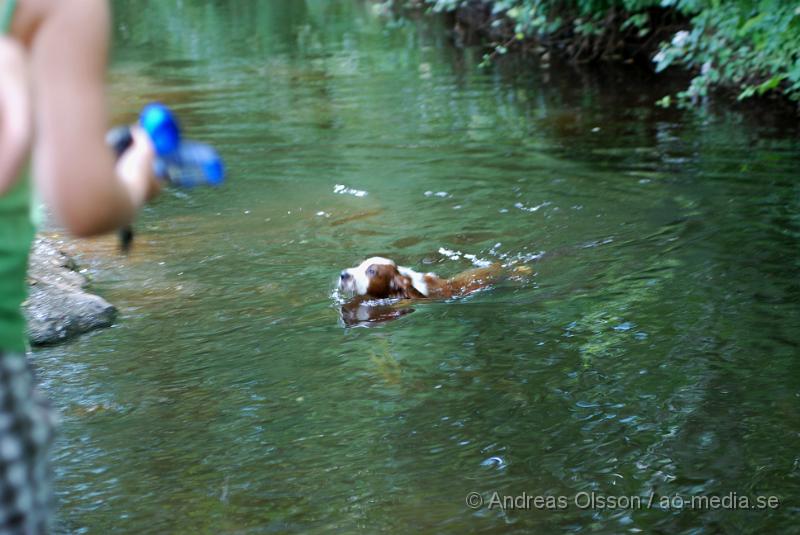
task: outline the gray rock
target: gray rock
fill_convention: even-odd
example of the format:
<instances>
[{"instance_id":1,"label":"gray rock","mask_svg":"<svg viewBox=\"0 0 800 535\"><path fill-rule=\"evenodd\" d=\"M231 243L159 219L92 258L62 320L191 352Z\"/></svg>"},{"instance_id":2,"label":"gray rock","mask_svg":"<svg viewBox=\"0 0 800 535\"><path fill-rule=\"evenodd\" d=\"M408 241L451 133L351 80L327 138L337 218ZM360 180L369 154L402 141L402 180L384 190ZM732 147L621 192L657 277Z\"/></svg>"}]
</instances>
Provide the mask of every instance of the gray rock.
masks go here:
<instances>
[{"instance_id":1,"label":"gray rock","mask_svg":"<svg viewBox=\"0 0 800 535\"><path fill-rule=\"evenodd\" d=\"M29 297L22 306L28 322L28 335L32 345L52 344L64 341L76 335L95 329L112 325L116 317L116 308L102 298L85 291L89 281L84 275L78 272L78 268L73 259L58 248L57 244L51 240L39 237L35 240L31 253L28 276L29 290Z\"/></svg>"}]
</instances>

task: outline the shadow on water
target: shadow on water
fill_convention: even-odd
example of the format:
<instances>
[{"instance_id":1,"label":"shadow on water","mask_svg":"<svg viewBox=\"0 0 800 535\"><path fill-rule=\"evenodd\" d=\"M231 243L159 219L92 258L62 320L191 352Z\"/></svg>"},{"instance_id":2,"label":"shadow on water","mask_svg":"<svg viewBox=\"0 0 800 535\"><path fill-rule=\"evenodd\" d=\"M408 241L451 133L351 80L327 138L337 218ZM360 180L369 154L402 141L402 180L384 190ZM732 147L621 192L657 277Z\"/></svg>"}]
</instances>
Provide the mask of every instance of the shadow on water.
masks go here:
<instances>
[{"instance_id":1,"label":"shadow on water","mask_svg":"<svg viewBox=\"0 0 800 535\"><path fill-rule=\"evenodd\" d=\"M544 532L776 532L794 528L800 479L798 336L800 208L797 179L800 150L796 127L775 116L715 106L688 113L652 106L672 84L631 69L582 70L553 62L547 67L509 59L479 71L480 51L456 49L437 22L392 21L376 15L368 1L285 1L262 2L168 1L147 4L115 2L115 56L111 76L115 118L129 121L145 101L157 98L175 107L191 136L214 143L227 158L231 182L221 190L166 194L142 213L134 256L121 260L109 239L77 245L97 290L120 308L119 325L60 346L35 351L42 378L64 419L56 453L60 530L72 532ZM330 293L339 270L371 255L390 256L401 264L449 277L483 260L530 266L535 273L527 284L503 286L457 301L414 305L414 313L365 329L344 329ZM573 497L581 491L607 496L777 495L784 506L768 511L620 508L523 511L466 507L466 494L477 491L487 502L494 493Z\"/></svg>"}]
</instances>

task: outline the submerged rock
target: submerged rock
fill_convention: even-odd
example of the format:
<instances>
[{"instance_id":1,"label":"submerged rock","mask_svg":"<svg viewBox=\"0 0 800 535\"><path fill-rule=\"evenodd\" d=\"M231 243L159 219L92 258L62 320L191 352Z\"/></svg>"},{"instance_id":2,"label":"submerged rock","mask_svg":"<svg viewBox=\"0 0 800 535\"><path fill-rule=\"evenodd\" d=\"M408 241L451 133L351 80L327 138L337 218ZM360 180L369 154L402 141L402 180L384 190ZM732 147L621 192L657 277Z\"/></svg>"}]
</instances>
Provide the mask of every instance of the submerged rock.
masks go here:
<instances>
[{"instance_id":1,"label":"submerged rock","mask_svg":"<svg viewBox=\"0 0 800 535\"><path fill-rule=\"evenodd\" d=\"M28 277L29 297L23 305L28 324L28 336L32 345L50 344L64 341L76 335L95 329L112 325L116 317L116 308L101 297L87 292L88 280L78 269L73 259L58 248L57 244L51 240L39 237L35 240L30 256Z\"/></svg>"}]
</instances>

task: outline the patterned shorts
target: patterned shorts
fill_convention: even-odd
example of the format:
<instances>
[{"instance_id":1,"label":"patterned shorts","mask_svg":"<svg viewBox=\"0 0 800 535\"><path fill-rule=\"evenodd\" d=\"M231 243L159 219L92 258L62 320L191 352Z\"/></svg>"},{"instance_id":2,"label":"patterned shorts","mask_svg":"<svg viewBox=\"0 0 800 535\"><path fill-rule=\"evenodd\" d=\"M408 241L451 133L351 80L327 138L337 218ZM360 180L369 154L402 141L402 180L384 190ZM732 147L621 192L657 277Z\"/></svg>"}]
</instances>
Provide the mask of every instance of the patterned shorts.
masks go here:
<instances>
[{"instance_id":1,"label":"patterned shorts","mask_svg":"<svg viewBox=\"0 0 800 535\"><path fill-rule=\"evenodd\" d=\"M35 387L34 374L24 354L0 352L0 534L34 534L47 533L50 528L50 513L52 505L51 479L48 459L49 447L52 441L55 424L55 413L51 410L47 401Z\"/></svg>"}]
</instances>

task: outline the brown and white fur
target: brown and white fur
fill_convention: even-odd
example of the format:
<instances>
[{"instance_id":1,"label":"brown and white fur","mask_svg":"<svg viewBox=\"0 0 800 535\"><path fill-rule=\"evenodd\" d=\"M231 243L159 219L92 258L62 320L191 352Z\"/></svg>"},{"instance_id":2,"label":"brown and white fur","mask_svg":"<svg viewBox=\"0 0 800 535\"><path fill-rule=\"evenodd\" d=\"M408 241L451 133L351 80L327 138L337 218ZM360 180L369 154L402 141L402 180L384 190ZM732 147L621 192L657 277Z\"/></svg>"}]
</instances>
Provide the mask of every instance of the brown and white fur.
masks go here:
<instances>
[{"instance_id":1,"label":"brown and white fur","mask_svg":"<svg viewBox=\"0 0 800 535\"><path fill-rule=\"evenodd\" d=\"M403 299L448 298L465 296L490 285L501 273L502 267L498 264L483 268L477 268L465 271L449 279L441 279L433 273L420 273L409 268L397 265L394 261L381 257L371 257L355 267L346 269L341 272L339 280L339 289L346 293L375 299L398 298Z\"/></svg>"}]
</instances>

